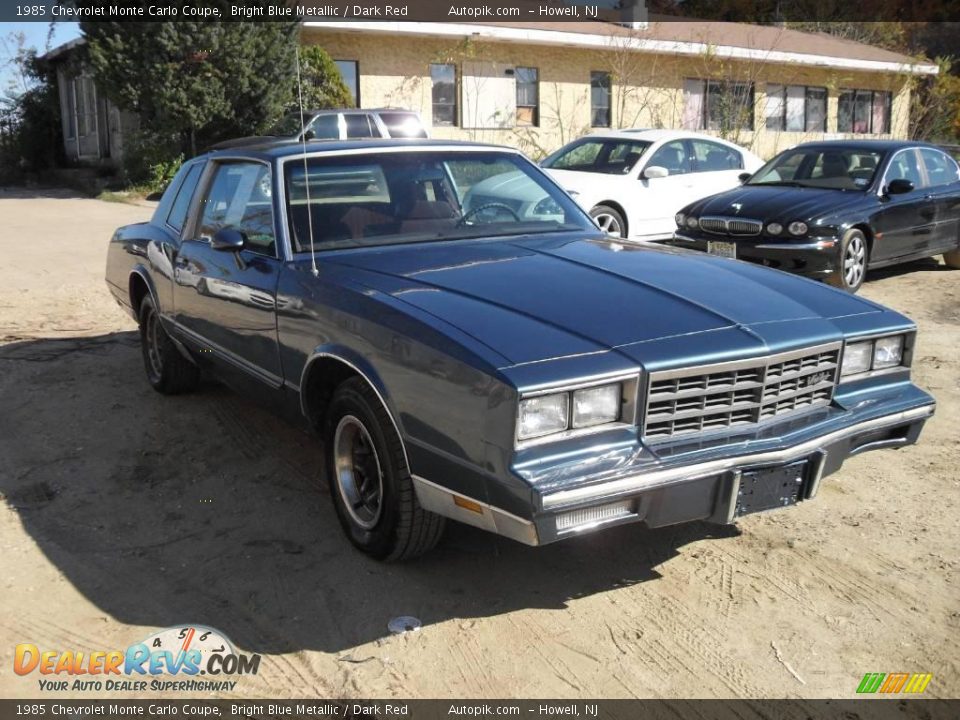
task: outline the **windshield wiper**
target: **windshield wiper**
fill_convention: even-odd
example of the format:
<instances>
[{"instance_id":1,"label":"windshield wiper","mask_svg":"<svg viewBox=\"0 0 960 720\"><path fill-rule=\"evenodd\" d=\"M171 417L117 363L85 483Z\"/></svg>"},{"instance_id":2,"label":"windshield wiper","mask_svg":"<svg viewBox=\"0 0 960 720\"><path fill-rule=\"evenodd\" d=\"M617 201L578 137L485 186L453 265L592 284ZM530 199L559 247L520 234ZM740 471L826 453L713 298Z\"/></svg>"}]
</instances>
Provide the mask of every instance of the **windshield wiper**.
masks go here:
<instances>
[{"instance_id":1,"label":"windshield wiper","mask_svg":"<svg viewBox=\"0 0 960 720\"><path fill-rule=\"evenodd\" d=\"M792 181L769 181L767 182L750 182L746 185L757 186L777 186L800 187L809 187L798 182Z\"/></svg>"}]
</instances>

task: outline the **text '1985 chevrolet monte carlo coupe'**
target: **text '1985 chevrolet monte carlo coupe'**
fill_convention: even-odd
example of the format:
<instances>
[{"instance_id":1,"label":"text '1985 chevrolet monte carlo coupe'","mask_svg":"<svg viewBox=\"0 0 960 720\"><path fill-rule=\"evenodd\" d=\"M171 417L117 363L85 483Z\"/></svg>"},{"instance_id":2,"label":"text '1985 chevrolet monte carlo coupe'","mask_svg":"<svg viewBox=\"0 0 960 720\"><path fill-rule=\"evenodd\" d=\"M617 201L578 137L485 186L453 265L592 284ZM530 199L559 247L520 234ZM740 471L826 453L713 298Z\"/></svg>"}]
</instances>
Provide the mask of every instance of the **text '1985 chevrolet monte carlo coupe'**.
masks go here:
<instances>
[{"instance_id":1,"label":"text '1985 chevrolet monte carlo coupe'","mask_svg":"<svg viewBox=\"0 0 960 720\"><path fill-rule=\"evenodd\" d=\"M696 519L729 524L744 515L812 499L824 478L860 451L911 445L934 410L934 400L909 381L916 329L910 320L884 307L808 280L737 261L677 249L624 245L605 235L551 179L516 151L484 145L388 140L303 146L267 144L211 153L184 164L149 222L120 228L109 245L106 278L114 296L139 322L147 378L160 393L193 390L204 370L319 430L333 505L347 535L358 548L381 560L410 558L434 546L448 517L536 546L631 521L654 527Z\"/></svg>"}]
</instances>

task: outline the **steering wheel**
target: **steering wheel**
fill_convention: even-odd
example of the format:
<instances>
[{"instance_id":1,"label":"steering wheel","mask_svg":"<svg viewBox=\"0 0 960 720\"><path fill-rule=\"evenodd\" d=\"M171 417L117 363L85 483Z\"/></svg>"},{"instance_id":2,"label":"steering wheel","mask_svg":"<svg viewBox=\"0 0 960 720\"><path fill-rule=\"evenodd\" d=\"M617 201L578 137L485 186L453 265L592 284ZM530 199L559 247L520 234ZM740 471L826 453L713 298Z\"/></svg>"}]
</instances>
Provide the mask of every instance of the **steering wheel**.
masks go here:
<instances>
[{"instance_id":1,"label":"steering wheel","mask_svg":"<svg viewBox=\"0 0 960 720\"><path fill-rule=\"evenodd\" d=\"M461 216L456 225L459 227L465 225L473 216L486 209L496 208L505 210L511 214L516 222L521 222L521 219L517 212L512 209L509 205L499 202L488 202L471 209Z\"/></svg>"}]
</instances>

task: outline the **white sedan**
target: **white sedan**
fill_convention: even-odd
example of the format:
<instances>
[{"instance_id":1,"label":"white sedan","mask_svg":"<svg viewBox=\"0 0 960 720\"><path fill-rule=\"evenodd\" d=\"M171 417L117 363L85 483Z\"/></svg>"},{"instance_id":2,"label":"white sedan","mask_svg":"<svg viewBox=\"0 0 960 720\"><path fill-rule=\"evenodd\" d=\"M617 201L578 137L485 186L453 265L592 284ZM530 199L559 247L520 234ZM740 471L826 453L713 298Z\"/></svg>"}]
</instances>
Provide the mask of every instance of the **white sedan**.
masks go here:
<instances>
[{"instance_id":1,"label":"white sedan","mask_svg":"<svg viewBox=\"0 0 960 720\"><path fill-rule=\"evenodd\" d=\"M613 235L638 240L656 240L672 236L675 227L674 216L681 208L696 200L736 187L744 173L752 174L764 164L759 157L737 145L714 137L694 133L665 130L634 130L628 129L594 133L569 143L545 159L541 164L593 217L603 230Z\"/></svg>"}]
</instances>

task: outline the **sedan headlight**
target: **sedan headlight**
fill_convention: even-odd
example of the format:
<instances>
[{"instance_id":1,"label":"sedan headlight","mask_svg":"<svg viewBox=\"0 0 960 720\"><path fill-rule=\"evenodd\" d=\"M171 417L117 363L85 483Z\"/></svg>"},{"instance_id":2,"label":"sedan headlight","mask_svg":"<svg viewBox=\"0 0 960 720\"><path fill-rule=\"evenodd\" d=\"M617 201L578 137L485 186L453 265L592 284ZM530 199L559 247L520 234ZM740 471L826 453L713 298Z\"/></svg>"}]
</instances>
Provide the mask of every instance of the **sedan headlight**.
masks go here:
<instances>
[{"instance_id":1,"label":"sedan headlight","mask_svg":"<svg viewBox=\"0 0 960 720\"><path fill-rule=\"evenodd\" d=\"M569 422L569 393L565 392L551 395L547 395L521 400L520 405L518 431L517 435L518 439L523 440L534 438L566 430Z\"/></svg>"},{"instance_id":2,"label":"sedan headlight","mask_svg":"<svg viewBox=\"0 0 960 720\"><path fill-rule=\"evenodd\" d=\"M779 235L783 231L783 227L780 223L772 222L767 225L767 233L774 236Z\"/></svg>"},{"instance_id":3,"label":"sedan headlight","mask_svg":"<svg viewBox=\"0 0 960 720\"><path fill-rule=\"evenodd\" d=\"M790 233L796 236L800 236L806 234L808 230L808 227L806 223L799 221L794 221L789 224L788 229Z\"/></svg>"},{"instance_id":4,"label":"sedan headlight","mask_svg":"<svg viewBox=\"0 0 960 720\"><path fill-rule=\"evenodd\" d=\"M844 349L841 367L841 376L846 377L871 371L903 366L905 361L905 335L899 334L870 340L847 343Z\"/></svg>"},{"instance_id":5,"label":"sedan headlight","mask_svg":"<svg viewBox=\"0 0 960 720\"><path fill-rule=\"evenodd\" d=\"M576 428L589 427L618 420L620 415L621 395L621 384L615 384L578 390L573 393L573 404L572 427Z\"/></svg>"},{"instance_id":6,"label":"sedan headlight","mask_svg":"<svg viewBox=\"0 0 960 720\"><path fill-rule=\"evenodd\" d=\"M692 216L687 218L687 226L694 229L698 227L698 219Z\"/></svg>"},{"instance_id":7,"label":"sedan headlight","mask_svg":"<svg viewBox=\"0 0 960 720\"><path fill-rule=\"evenodd\" d=\"M873 369L880 369L902 365L904 344L904 337L900 335L898 336L892 336L878 339L875 343L873 355Z\"/></svg>"},{"instance_id":8,"label":"sedan headlight","mask_svg":"<svg viewBox=\"0 0 960 720\"><path fill-rule=\"evenodd\" d=\"M675 221L677 226L681 228L685 226L685 221L686 217L682 212L678 212L675 216Z\"/></svg>"}]
</instances>

